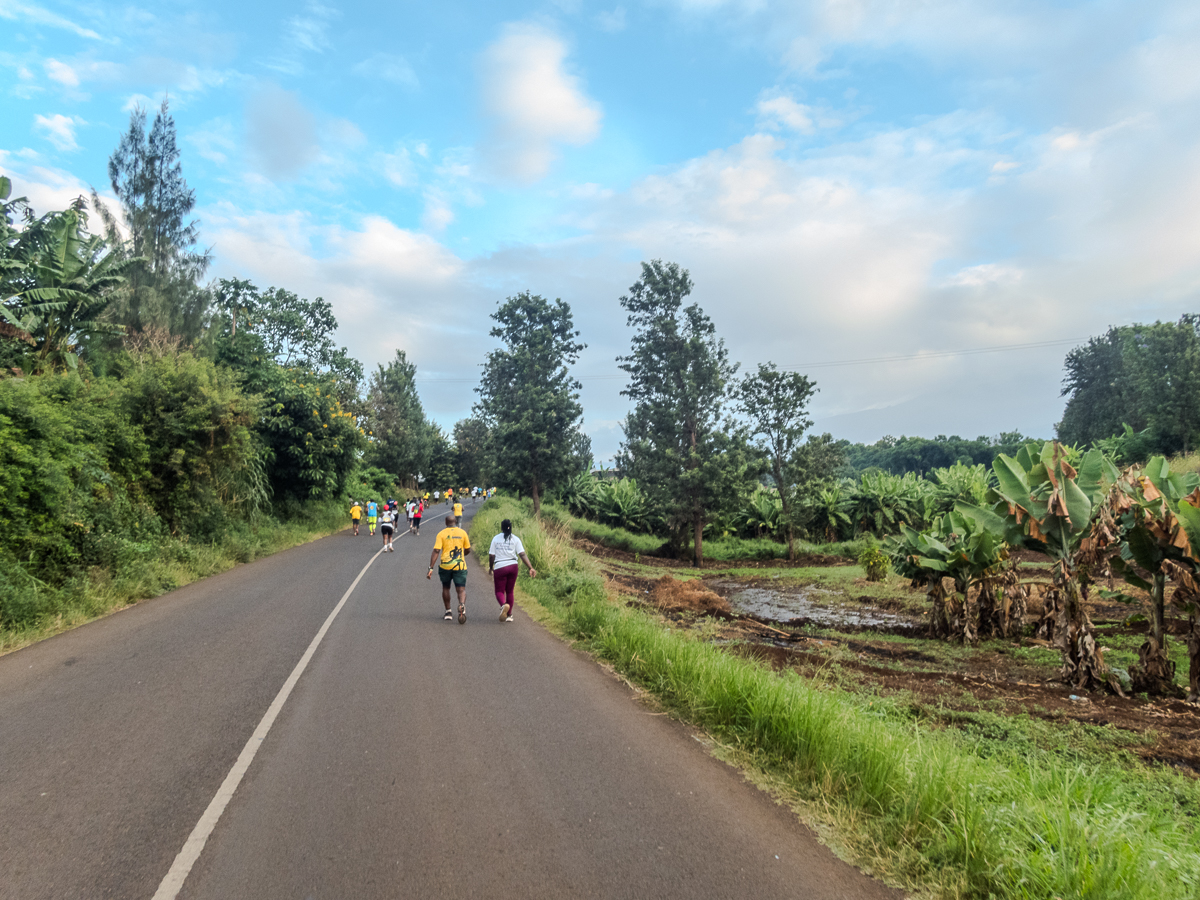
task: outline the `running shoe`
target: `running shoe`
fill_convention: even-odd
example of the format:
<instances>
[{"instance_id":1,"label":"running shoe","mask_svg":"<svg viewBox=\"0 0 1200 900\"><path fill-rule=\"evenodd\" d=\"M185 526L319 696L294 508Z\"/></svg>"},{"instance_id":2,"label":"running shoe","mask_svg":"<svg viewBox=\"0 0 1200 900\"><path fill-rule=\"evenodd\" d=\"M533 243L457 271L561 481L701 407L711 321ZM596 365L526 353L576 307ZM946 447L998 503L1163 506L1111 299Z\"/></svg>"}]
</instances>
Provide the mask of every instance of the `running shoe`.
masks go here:
<instances>
[{"instance_id":1,"label":"running shoe","mask_svg":"<svg viewBox=\"0 0 1200 900\"><path fill-rule=\"evenodd\" d=\"M510 623L514 622L513 616L509 615L505 620L505 622Z\"/></svg>"},{"instance_id":2,"label":"running shoe","mask_svg":"<svg viewBox=\"0 0 1200 900\"><path fill-rule=\"evenodd\" d=\"M499 621L503 622L509 620L509 615L512 607L508 604L502 605L500 610Z\"/></svg>"},{"instance_id":3,"label":"running shoe","mask_svg":"<svg viewBox=\"0 0 1200 900\"><path fill-rule=\"evenodd\" d=\"M451 611L447 609L444 615L444 620L449 621L453 621L453 615Z\"/></svg>"},{"instance_id":4,"label":"running shoe","mask_svg":"<svg viewBox=\"0 0 1200 900\"><path fill-rule=\"evenodd\" d=\"M461 603L460 602L458 610L458 621L460 625L465 623L466 619L465 604Z\"/></svg>"}]
</instances>

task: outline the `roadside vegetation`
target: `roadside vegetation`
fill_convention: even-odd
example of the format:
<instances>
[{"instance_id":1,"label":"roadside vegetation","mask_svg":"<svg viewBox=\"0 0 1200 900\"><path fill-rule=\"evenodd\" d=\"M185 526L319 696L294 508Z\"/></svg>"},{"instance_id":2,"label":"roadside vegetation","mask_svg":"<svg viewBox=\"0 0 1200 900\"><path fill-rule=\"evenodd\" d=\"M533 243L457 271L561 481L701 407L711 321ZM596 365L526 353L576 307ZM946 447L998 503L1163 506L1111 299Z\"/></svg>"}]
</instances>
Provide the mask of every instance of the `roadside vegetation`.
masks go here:
<instances>
[{"instance_id":1,"label":"roadside vegetation","mask_svg":"<svg viewBox=\"0 0 1200 900\"><path fill-rule=\"evenodd\" d=\"M1083 727L1076 738L1039 720L1022 720L978 710L953 728L951 711L938 717L907 698L865 693L816 672L807 676L744 652L744 645L717 642L713 628L678 619L616 591L600 560L571 545L571 534L511 500L497 499L482 508L471 526L475 542L488 540L504 517L512 519L543 576L536 580L520 579L520 589L537 600L554 626L654 696L671 712L706 729L730 759L755 768L820 829L874 873L905 887L948 897L1056 897L1191 898L1200 897L1200 842L1194 825L1200 810L1200 784L1192 777L1141 764L1127 749L1136 739L1108 740Z\"/></svg>"}]
</instances>

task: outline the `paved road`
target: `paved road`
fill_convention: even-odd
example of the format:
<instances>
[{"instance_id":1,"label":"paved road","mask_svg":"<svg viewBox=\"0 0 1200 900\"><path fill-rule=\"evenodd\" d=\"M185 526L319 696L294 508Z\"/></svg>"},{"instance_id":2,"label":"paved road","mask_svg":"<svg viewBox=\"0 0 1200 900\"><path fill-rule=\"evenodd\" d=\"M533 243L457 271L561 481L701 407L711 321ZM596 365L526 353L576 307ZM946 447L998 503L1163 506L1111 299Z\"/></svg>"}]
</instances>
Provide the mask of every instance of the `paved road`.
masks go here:
<instances>
[{"instance_id":1,"label":"paved road","mask_svg":"<svg viewBox=\"0 0 1200 900\"><path fill-rule=\"evenodd\" d=\"M890 898L898 896L835 859L789 814L706 753L685 728L637 703L627 688L517 611L514 624L500 624L481 570L472 569L466 626L442 621L438 589L423 577L436 529L430 521L420 537L406 536L372 564L321 642L183 885L180 898L228 898L587 897L717 897ZM150 898L314 635L379 545L344 533L228 572L0 659L0 898Z\"/></svg>"}]
</instances>

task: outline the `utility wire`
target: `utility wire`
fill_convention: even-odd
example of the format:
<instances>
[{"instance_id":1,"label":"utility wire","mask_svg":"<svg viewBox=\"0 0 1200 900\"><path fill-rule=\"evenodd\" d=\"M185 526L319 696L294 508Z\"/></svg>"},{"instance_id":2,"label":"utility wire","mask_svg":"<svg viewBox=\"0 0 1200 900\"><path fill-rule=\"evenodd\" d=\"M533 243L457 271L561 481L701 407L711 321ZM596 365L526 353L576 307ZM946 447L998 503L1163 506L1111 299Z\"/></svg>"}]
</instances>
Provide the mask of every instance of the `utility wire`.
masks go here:
<instances>
[{"instance_id":1,"label":"utility wire","mask_svg":"<svg viewBox=\"0 0 1200 900\"><path fill-rule=\"evenodd\" d=\"M923 360L993 353L1010 352L1084 343L1088 338L1076 339L1064 339L958 350L943 350L913 354L806 363L778 366L780 370L788 371ZM422 383L453 384L476 383L478 379L457 377L447 378L418 376L415 380ZM573 376L581 381L624 379L629 377L627 373L597 375L579 375Z\"/></svg>"}]
</instances>

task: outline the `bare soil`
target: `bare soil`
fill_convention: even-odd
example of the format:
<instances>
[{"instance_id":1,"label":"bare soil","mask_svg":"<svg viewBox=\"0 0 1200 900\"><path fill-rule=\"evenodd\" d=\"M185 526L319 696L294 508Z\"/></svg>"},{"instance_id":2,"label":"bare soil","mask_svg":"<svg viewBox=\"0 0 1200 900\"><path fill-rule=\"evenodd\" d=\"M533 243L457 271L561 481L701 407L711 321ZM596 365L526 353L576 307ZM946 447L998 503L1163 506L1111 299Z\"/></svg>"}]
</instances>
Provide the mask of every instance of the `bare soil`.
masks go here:
<instances>
[{"instance_id":1,"label":"bare soil","mask_svg":"<svg viewBox=\"0 0 1200 900\"><path fill-rule=\"evenodd\" d=\"M715 574L680 582L665 572L659 577L644 577L605 567L613 586L632 603L653 607L680 627L689 627L704 619L716 619L714 640L734 652L762 660L779 669L791 669L810 677L828 677L835 666L840 680L866 692L910 698L933 720L953 726L956 712L969 713L983 710L1002 715L1027 715L1054 722L1072 721L1124 730L1144 738L1131 749L1143 758L1200 777L1200 705L1164 698L1141 699L1078 693L1057 681L1057 665L1029 660L1019 648L1048 647L1045 642L1024 638L1016 642L991 642L976 651L948 653L946 643L932 640L894 641L886 636L897 629L844 626L823 630L819 637L807 633L802 619L783 622L738 613L729 602L730 593L747 588L781 588L774 579ZM1101 599L1094 590L1089 607L1100 636L1142 634L1144 626L1125 624L1136 608ZM923 592L913 589L911 599L851 597L854 601L882 614L913 613L922 608ZM635 561L634 555L577 539L576 544L602 560ZM713 569L774 568L752 560L714 564ZM684 567L682 563L641 556L636 563L663 569ZM792 565L814 566L846 564L837 557L816 557ZM1040 599L1032 600L1028 623L1034 622L1041 609ZM904 632L918 639L923 634L918 614L915 628ZM1028 554L1030 563L1040 562L1036 554Z\"/></svg>"}]
</instances>

